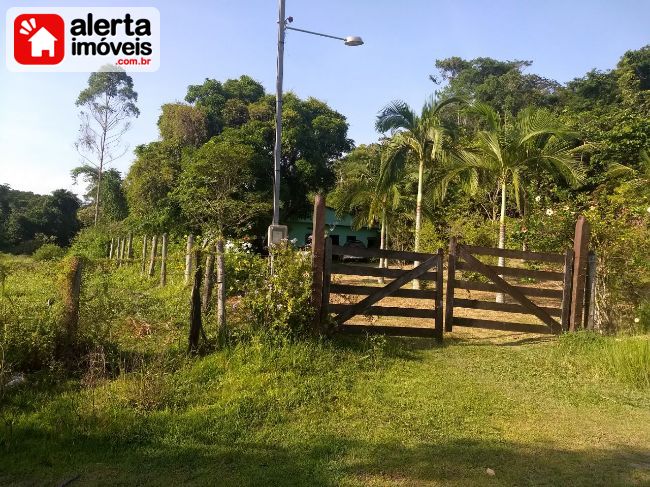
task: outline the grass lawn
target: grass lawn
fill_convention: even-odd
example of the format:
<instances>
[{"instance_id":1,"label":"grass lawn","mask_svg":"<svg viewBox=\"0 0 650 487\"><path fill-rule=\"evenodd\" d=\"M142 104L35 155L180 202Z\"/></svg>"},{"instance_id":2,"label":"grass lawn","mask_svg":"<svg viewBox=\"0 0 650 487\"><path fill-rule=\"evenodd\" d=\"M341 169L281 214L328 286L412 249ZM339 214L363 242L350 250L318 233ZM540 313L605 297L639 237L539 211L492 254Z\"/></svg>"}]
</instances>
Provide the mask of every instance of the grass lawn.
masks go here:
<instances>
[{"instance_id":1,"label":"grass lawn","mask_svg":"<svg viewBox=\"0 0 650 487\"><path fill-rule=\"evenodd\" d=\"M457 333L450 334L441 348L428 340L338 339L332 343L273 346L257 342L194 360L162 359L111 380L53 385L36 381L4 398L0 464L0 484L7 485L112 485L650 485L650 396L647 364L640 375L613 373L614 349L631 347L649 357L647 339L607 339L591 336L566 336L561 339L502 333Z\"/></svg>"}]
</instances>

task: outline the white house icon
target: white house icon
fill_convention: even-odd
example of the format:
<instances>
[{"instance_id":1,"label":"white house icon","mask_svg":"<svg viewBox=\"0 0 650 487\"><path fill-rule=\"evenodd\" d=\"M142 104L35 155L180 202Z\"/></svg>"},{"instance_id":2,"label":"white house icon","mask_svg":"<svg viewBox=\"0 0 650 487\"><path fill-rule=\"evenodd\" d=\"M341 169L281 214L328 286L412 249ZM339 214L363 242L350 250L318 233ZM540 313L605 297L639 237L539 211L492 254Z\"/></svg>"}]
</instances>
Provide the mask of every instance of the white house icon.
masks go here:
<instances>
[{"instance_id":1,"label":"white house icon","mask_svg":"<svg viewBox=\"0 0 650 487\"><path fill-rule=\"evenodd\" d=\"M47 51L47 57L54 57L54 45L57 40L48 30L43 27L28 39L31 44L31 51L32 57L43 57L43 52Z\"/></svg>"}]
</instances>

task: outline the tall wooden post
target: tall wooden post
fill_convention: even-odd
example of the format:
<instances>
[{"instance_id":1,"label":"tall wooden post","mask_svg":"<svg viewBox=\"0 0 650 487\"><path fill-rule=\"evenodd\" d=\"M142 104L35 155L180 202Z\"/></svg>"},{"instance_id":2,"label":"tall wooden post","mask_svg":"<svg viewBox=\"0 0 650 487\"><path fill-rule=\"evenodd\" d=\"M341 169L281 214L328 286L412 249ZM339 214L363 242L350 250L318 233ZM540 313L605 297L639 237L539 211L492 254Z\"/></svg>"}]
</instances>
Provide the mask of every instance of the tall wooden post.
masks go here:
<instances>
[{"instance_id":1,"label":"tall wooden post","mask_svg":"<svg viewBox=\"0 0 650 487\"><path fill-rule=\"evenodd\" d=\"M146 271L146 260L147 254L148 240L148 236L145 234L143 237L142 255L141 268L141 274L144 275Z\"/></svg>"},{"instance_id":2,"label":"tall wooden post","mask_svg":"<svg viewBox=\"0 0 650 487\"><path fill-rule=\"evenodd\" d=\"M109 249L109 253L108 256L109 260L112 259L114 250L114 238L111 238Z\"/></svg>"},{"instance_id":3,"label":"tall wooden post","mask_svg":"<svg viewBox=\"0 0 650 487\"><path fill-rule=\"evenodd\" d=\"M192 252L194 244L194 236L190 233L188 236L186 250L185 262L184 281L185 285L189 284L191 278L192 268Z\"/></svg>"},{"instance_id":4,"label":"tall wooden post","mask_svg":"<svg viewBox=\"0 0 650 487\"><path fill-rule=\"evenodd\" d=\"M452 237L450 240L448 262L448 274L446 294L445 325L445 332L451 332L453 327L454 290L455 272L457 253L457 241L456 237Z\"/></svg>"},{"instance_id":5,"label":"tall wooden post","mask_svg":"<svg viewBox=\"0 0 650 487\"><path fill-rule=\"evenodd\" d=\"M321 322L321 311L323 288L324 245L325 215L326 211L325 200L325 196L319 194L315 196L313 218L312 241L312 293L311 300L314 311L313 331L316 333L320 332Z\"/></svg>"},{"instance_id":6,"label":"tall wooden post","mask_svg":"<svg viewBox=\"0 0 650 487\"><path fill-rule=\"evenodd\" d=\"M200 290L202 278L202 266L200 260L201 258L200 251L196 250L196 267L190 301L190 321L188 347L189 353L196 353L198 350L198 345L200 334L202 327L201 304L201 297Z\"/></svg>"},{"instance_id":7,"label":"tall wooden post","mask_svg":"<svg viewBox=\"0 0 650 487\"><path fill-rule=\"evenodd\" d=\"M216 249L214 244L211 244L208 249L206 258L205 269L203 280L202 299L202 313L207 314L210 309L212 292L213 291L214 281L215 253Z\"/></svg>"},{"instance_id":8,"label":"tall wooden post","mask_svg":"<svg viewBox=\"0 0 650 487\"><path fill-rule=\"evenodd\" d=\"M126 258L131 262L133 258L133 233L129 232L127 239L127 243Z\"/></svg>"},{"instance_id":9,"label":"tall wooden post","mask_svg":"<svg viewBox=\"0 0 650 487\"><path fill-rule=\"evenodd\" d=\"M561 323L563 331L568 331L569 327L571 312L571 302L574 262L574 253L573 249L566 249L565 258L563 270L564 274L563 285L563 291L561 307Z\"/></svg>"},{"instance_id":10,"label":"tall wooden post","mask_svg":"<svg viewBox=\"0 0 650 487\"><path fill-rule=\"evenodd\" d=\"M575 229L574 246L574 264L571 305L571 311L569 327L569 331L574 331L582 326L583 318L586 279L588 260L588 254L590 239L590 225L583 215L578 217Z\"/></svg>"},{"instance_id":11,"label":"tall wooden post","mask_svg":"<svg viewBox=\"0 0 650 487\"><path fill-rule=\"evenodd\" d=\"M435 299L435 309L436 313L435 320L435 327L436 339L438 342L442 342L444 333L443 316L443 259L444 257L443 250L439 248L437 254L436 280Z\"/></svg>"},{"instance_id":12,"label":"tall wooden post","mask_svg":"<svg viewBox=\"0 0 650 487\"><path fill-rule=\"evenodd\" d=\"M332 253L332 240L330 236L325 239L323 272L323 280L322 293L320 317L321 321L321 325L326 324L329 316L329 301L330 297L331 275Z\"/></svg>"},{"instance_id":13,"label":"tall wooden post","mask_svg":"<svg viewBox=\"0 0 650 487\"><path fill-rule=\"evenodd\" d=\"M168 243L168 237L167 233L163 233L162 237L161 254L161 262L160 285L165 287L167 279L167 265Z\"/></svg>"},{"instance_id":14,"label":"tall wooden post","mask_svg":"<svg viewBox=\"0 0 650 487\"><path fill-rule=\"evenodd\" d=\"M121 238L120 240L120 244L118 258L118 266L122 265L124 261L125 249L126 240L125 238Z\"/></svg>"},{"instance_id":15,"label":"tall wooden post","mask_svg":"<svg viewBox=\"0 0 650 487\"><path fill-rule=\"evenodd\" d=\"M227 335L226 308L226 278L224 241L223 236L217 240L216 249L216 266L217 315L218 337L220 345L224 345L226 341Z\"/></svg>"},{"instance_id":16,"label":"tall wooden post","mask_svg":"<svg viewBox=\"0 0 650 487\"><path fill-rule=\"evenodd\" d=\"M594 252L590 250L588 257L588 264L585 295L585 304L584 327L590 330L594 329L595 301L596 280L597 266L597 260Z\"/></svg>"},{"instance_id":17,"label":"tall wooden post","mask_svg":"<svg viewBox=\"0 0 650 487\"><path fill-rule=\"evenodd\" d=\"M66 271L62 285L63 318L63 326L66 333L67 345L72 346L76 340L78 328L80 296L82 277L82 261L77 257L71 257L67 263ZM73 350L67 349L64 353L69 353Z\"/></svg>"},{"instance_id":18,"label":"tall wooden post","mask_svg":"<svg viewBox=\"0 0 650 487\"><path fill-rule=\"evenodd\" d=\"M155 270L155 264L157 251L158 237L156 234L152 238L149 267L148 272L148 277L153 277Z\"/></svg>"}]
</instances>

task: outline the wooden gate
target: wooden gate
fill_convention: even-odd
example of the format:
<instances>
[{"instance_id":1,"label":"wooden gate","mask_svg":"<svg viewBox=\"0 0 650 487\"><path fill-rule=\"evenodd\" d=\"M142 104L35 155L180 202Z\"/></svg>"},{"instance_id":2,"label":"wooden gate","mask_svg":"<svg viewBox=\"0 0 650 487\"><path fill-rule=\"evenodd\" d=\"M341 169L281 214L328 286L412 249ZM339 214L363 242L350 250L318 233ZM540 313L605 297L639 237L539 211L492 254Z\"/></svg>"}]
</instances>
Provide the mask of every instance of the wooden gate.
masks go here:
<instances>
[{"instance_id":1,"label":"wooden gate","mask_svg":"<svg viewBox=\"0 0 650 487\"><path fill-rule=\"evenodd\" d=\"M441 249L435 254L335 246L328 237L325 244L322 303L322 312L324 316L334 313L335 330L350 333L378 333L397 336L409 336L432 337L442 341L443 331L443 254ZM430 319L433 327L390 326L353 324L345 323L356 315L389 316ZM334 257L345 257L353 258L374 259L388 259L418 263L415 267L406 269L377 267L343 262L333 262ZM375 304L387 297L393 297L432 300L431 308L416 308L409 306L382 306ZM381 286L355 282L340 283L332 282L332 275L361 276L382 278L390 280L387 284ZM334 294L341 295L366 296L355 303L332 303L331 299ZM402 289L402 287L415 279L422 281L424 289Z\"/></svg>"},{"instance_id":2,"label":"wooden gate","mask_svg":"<svg viewBox=\"0 0 650 487\"><path fill-rule=\"evenodd\" d=\"M452 331L453 325L535 333L558 333L569 328L574 252L570 250L563 254L521 251L464 245L458 244L454 238L450 243L445 320L445 331ZM482 317L472 317L460 316L458 312L460 308L535 316L542 324L489 320ZM554 269L536 269L521 267L507 267L487 264L478 259L476 255L508 258L554 265ZM542 287L539 283L534 286L526 286L519 282L514 284L507 282L505 278L522 278L536 281L555 282L555 286ZM476 299L471 295L471 291L502 293L504 302L495 302L495 294L490 294L491 302L485 299ZM536 304L533 299L543 298L552 303ZM465 290L465 296L459 297L455 295L455 290ZM458 272L471 274L463 279L459 279Z\"/></svg>"}]
</instances>

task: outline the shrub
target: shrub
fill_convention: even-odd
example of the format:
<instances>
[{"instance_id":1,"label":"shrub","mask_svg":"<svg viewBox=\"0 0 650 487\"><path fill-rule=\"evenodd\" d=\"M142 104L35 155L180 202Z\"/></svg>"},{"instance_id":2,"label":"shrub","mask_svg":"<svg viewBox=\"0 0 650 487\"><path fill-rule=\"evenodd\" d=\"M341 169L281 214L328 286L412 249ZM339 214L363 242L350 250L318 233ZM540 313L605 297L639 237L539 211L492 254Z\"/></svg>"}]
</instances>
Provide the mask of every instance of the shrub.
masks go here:
<instances>
[{"instance_id":1,"label":"shrub","mask_svg":"<svg viewBox=\"0 0 650 487\"><path fill-rule=\"evenodd\" d=\"M110 237L108 229L101 227L87 227L78 233L74 239L70 248L70 254L84 257L88 259L99 259L107 257L107 251L110 241Z\"/></svg>"},{"instance_id":2,"label":"shrub","mask_svg":"<svg viewBox=\"0 0 650 487\"><path fill-rule=\"evenodd\" d=\"M237 314L242 325L251 331L267 333L272 337L293 339L307 334L313 315L313 310L310 303L311 289L310 253L295 250L289 243L273 246L271 253L273 273L268 265L256 267L254 272L249 275L244 287L246 292L238 304Z\"/></svg>"},{"instance_id":3,"label":"shrub","mask_svg":"<svg viewBox=\"0 0 650 487\"><path fill-rule=\"evenodd\" d=\"M38 248L33 254L32 257L35 261L48 261L59 260L65 256L66 250L56 245L57 244L47 243Z\"/></svg>"}]
</instances>

